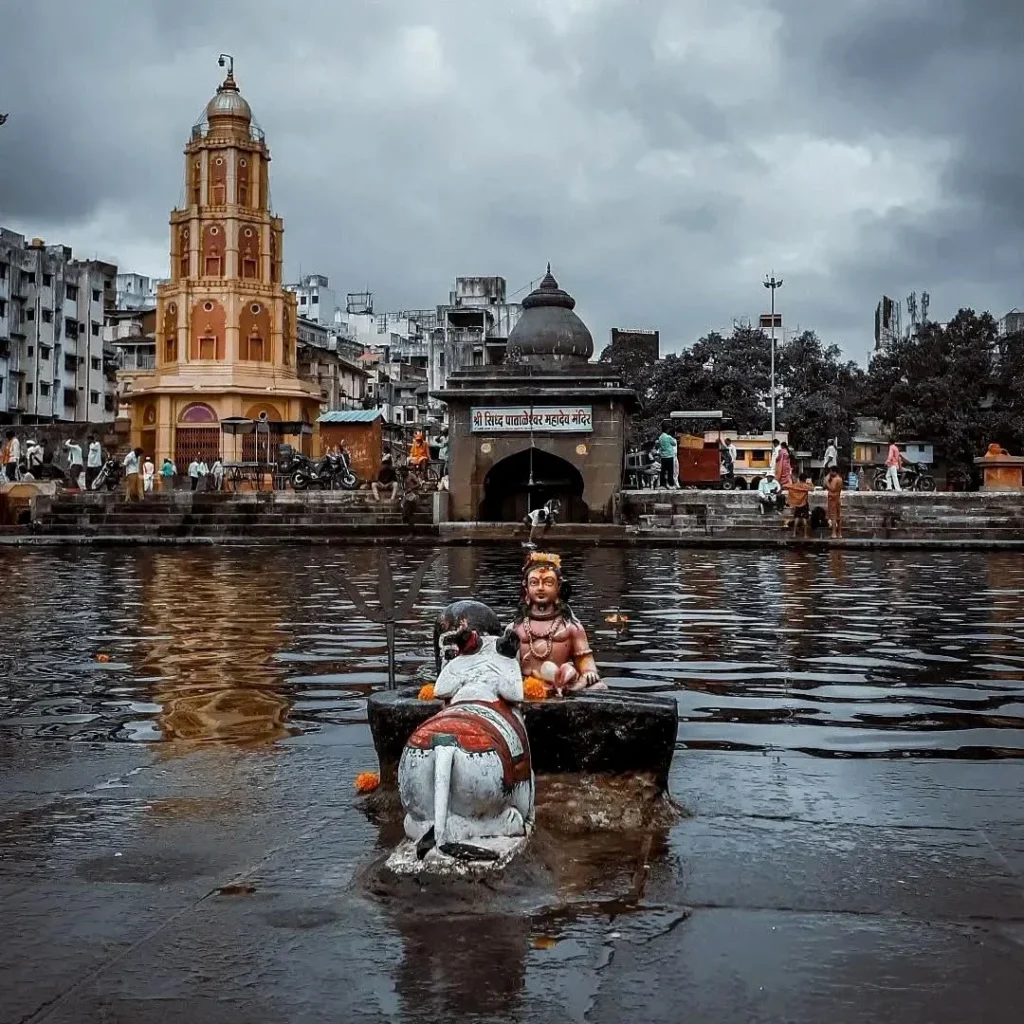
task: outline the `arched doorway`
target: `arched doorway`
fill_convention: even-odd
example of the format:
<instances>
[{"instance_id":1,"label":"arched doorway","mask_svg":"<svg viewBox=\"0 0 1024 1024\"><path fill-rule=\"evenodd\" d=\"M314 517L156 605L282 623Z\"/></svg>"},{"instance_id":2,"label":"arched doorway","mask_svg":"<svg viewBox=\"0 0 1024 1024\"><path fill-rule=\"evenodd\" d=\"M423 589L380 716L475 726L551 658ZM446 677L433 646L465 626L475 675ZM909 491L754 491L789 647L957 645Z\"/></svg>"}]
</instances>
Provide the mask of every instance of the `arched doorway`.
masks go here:
<instances>
[{"instance_id":1,"label":"arched doorway","mask_svg":"<svg viewBox=\"0 0 1024 1024\"><path fill-rule=\"evenodd\" d=\"M218 419L215 410L204 403L197 402L189 405L181 411L175 431L174 461L180 472L184 472L194 458L205 459L210 464L219 456L221 448L221 433Z\"/></svg>"},{"instance_id":2,"label":"arched doorway","mask_svg":"<svg viewBox=\"0 0 1024 1024\"><path fill-rule=\"evenodd\" d=\"M486 475L479 517L481 521L500 522L519 522L531 511L541 506L550 499L557 499L561 504L561 522L588 522L589 510L583 499L584 481L578 469L567 461L537 447L521 451L500 461Z\"/></svg>"}]
</instances>

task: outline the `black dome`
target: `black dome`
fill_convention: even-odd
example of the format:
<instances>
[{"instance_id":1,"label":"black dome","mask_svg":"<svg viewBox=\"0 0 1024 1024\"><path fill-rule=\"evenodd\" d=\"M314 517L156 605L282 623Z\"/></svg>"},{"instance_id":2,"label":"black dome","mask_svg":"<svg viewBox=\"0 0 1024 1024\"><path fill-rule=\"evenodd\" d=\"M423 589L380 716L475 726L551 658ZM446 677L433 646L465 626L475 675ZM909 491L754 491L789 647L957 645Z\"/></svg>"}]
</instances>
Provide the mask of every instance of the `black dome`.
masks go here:
<instances>
[{"instance_id":1,"label":"black dome","mask_svg":"<svg viewBox=\"0 0 1024 1024\"><path fill-rule=\"evenodd\" d=\"M506 350L512 358L532 358L586 362L593 356L594 344L590 331L574 312L575 299L561 288L551 273L549 264L545 276L538 287L523 300L524 312L509 336Z\"/></svg>"}]
</instances>

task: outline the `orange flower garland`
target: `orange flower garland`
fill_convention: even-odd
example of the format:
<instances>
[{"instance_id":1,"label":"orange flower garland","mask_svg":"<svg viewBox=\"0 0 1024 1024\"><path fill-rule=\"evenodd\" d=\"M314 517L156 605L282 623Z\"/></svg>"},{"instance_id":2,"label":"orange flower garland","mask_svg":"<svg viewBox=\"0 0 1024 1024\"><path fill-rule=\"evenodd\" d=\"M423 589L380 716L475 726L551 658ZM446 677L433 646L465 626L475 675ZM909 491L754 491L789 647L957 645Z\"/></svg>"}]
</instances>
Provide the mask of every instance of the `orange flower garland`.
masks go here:
<instances>
[{"instance_id":1,"label":"orange flower garland","mask_svg":"<svg viewBox=\"0 0 1024 1024\"><path fill-rule=\"evenodd\" d=\"M431 700L435 699L435 689L433 683L429 683L422 686L418 692L417 699L424 700Z\"/></svg>"},{"instance_id":2,"label":"orange flower garland","mask_svg":"<svg viewBox=\"0 0 1024 1024\"><path fill-rule=\"evenodd\" d=\"M544 681L537 677L533 676L529 676L524 679L524 694L527 700L534 701L541 701L546 699L548 695L548 688Z\"/></svg>"},{"instance_id":3,"label":"orange flower garland","mask_svg":"<svg viewBox=\"0 0 1024 1024\"><path fill-rule=\"evenodd\" d=\"M380 783L380 778L378 773L374 772L363 772L356 776L354 784L357 794L365 794L373 791L377 789Z\"/></svg>"}]
</instances>

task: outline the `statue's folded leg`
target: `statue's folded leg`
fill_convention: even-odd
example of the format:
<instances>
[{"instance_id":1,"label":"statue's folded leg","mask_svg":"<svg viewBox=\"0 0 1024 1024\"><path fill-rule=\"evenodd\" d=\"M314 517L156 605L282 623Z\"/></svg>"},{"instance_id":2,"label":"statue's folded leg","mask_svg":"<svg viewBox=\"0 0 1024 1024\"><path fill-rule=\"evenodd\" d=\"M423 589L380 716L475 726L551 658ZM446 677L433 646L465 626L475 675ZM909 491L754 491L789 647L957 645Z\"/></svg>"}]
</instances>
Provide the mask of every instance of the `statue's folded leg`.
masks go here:
<instances>
[{"instance_id":1,"label":"statue's folded leg","mask_svg":"<svg viewBox=\"0 0 1024 1024\"><path fill-rule=\"evenodd\" d=\"M490 837L517 837L526 835L526 828L523 816L516 807L509 807L495 816L483 818L470 818L454 814L449 816L445 830L445 841L469 842Z\"/></svg>"}]
</instances>

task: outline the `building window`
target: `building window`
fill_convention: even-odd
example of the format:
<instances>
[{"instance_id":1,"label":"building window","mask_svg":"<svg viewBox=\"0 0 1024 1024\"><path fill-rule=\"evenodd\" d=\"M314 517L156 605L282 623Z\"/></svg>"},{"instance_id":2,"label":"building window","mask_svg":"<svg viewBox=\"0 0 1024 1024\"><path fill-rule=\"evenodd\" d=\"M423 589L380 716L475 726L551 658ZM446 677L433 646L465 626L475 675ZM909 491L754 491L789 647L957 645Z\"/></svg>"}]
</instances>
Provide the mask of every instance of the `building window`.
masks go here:
<instances>
[{"instance_id":1,"label":"building window","mask_svg":"<svg viewBox=\"0 0 1024 1024\"><path fill-rule=\"evenodd\" d=\"M93 337L98 337L100 332L100 324L96 322L91 322L91 332Z\"/></svg>"},{"instance_id":2,"label":"building window","mask_svg":"<svg viewBox=\"0 0 1024 1024\"><path fill-rule=\"evenodd\" d=\"M34 355L34 346L30 345L27 348L27 357L31 359Z\"/></svg>"},{"instance_id":3,"label":"building window","mask_svg":"<svg viewBox=\"0 0 1024 1024\"><path fill-rule=\"evenodd\" d=\"M221 182L213 183L212 194L212 201L213 205L224 205L225 201L225 185Z\"/></svg>"},{"instance_id":4,"label":"building window","mask_svg":"<svg viewBox=\"0 0 1024 1024\"><path fill-rule=\"evenodd\" d=\"M36 276L34 272L27 272L23 274L25 283L34 285L36 282Z\"/></svg>"},{"instance_id":5,"label":"building window","mask_svg":"<svg viewBox=\"0 0 1024 1024\"><path fill-rule=\"evenodd\" d=\"M206 360L214 360L216 357L216 337L204 336L199 339L199 358Z\"/></svg>"},{"instance_id":6,"label":"building window","mask_svg":"<svg viewBox=\"0 0 1024 1024\"><path fill-rule=\"evenodd\" d=\"M52 274L48 273L43 273L43 287L52 287Z\"/></svg>"},{"instance_id":7,"label":"building window","mask_svg":"<svg viewBox=\"0 0 1024 1024\"><path fill-rule=\"evenodd\" d=\"M257 260L250 256L246 256L242 262L242 275L244 279L255 279L257 276Z\"/></svg>"},{"instance_id":8,"label":"building window","mask_svg":"<svg viewBox=\"0 0 1024 1024\"><path fill-rule=\"evenodd\" d=\"M0 298L0 317L6 316L6 300Z\"/></svg>"},{"instance_id":9,"label":"building window","mask_svg":"<svg viewBox=\"0 0 1024 1024\"><path fill-rule=\"evenodd\" d=\"M95 391L90 391L90 404L95 405L99 404L99 392Z\"/></svg>"},{"instance_id":10,"label":"building window","mask_svg":"<svg viewBox=\"0 0 1024 1024\"><path fill-rule=\"evenodd\" d=\"M217 277L221 276L221 258L218 256L207 256L205 260L205 276L212 277Z\"/></svg>"},{"instance_id":11,"label":"building window","mask_svg":"<svg viewBox=\"0 0 1024 1024\"><path fill-rule=\"evenodd\" d=\"M249 336L245 342L244 349L240 358L250 361L262 362L265 358L264 347L264 340L258 336Z\"/></svg>"},{"instance_id":12,"label":"building window","mask_svg":"<svg viewBox=\"0 0 1024 1024\"><path fill-rule=\"evenodd\" d=\"M78 295L78 287L74 285L68 285L66 289L66 297L68 300L77 301Z\"/></svg>"},{"instance_id":13,"label":"building window","mask_svg":"<svg viewBox=\"0 0 1024 1024\"><path fill-rule=\"evenodd\" d=\"M28 396L32 395L33 393L34 386L32 382L28 382L25 386L25 394Z\"/></svg>"},{"instance_id":14,"label":"building window","mask_svg":"<svg viewBox=\"0 0 1024 1024\"><path fill-rule=\"evenodd\" d=\"M97 289L92 289L92 298L95 303L101 301L101 290Z\"/></svg>"},{"instance_id":15,"label":"building window","mask_svg":"<svg viewBox=\"0 0 1024 1024\"><path fill-rule=\"evenodd\" d=\"M171 363L177 361L177 340L175 336L170 336L165 339L165 348L164 357L165 361Z\"/></svg>"},{"instance_id":16,"label":"building window","mask_svg":"<svg viewBox=\"0 0 1024 1024\"><path fill-rule=\"evenodd\" d=\"M39 349L40 355L40 360L49 360L51 355L51 350L49 346L45 346L41 345Z\"/></svg>"},{"instance_id":17,"label":"building window","mask_svg":"<svg viewBox=\"0 0 1024 1024\"><path fill-rule=\"evenodd\" d=\"M312 296L311 301L312 304L318 304L319 300L318 294L314 293Z\"/></svg>"},{"instance_id":18,"label":"building window","mask_svg":"<svg viewBox=\"0 0 1024 1024\"><path fill-rule=\"evenodd\" d=\"M40 395L44 397L48 397L50 395L51 385L47 382L40 382Z\"/></svg>"},{"instance_id":19,"label":"building window","mask_svg":"<svg viewBox=\"0 0 1024 1024\"><path fill-rule=\"evenodd\" d=\"M7 278L8 264L0 262L0 280L3 280Z\"/></svg>"},{"instance_id":20,"label":"building window","mask_svg":"<svg viewBox=\"0 0 1024 1024\"><path fill-rule=\"evenodd\" d=\"M91 369L94 371L99 371L101 368L101 359L93 357L95 358L91 358Z\"/></svg>"},{"instance_id":21,"label":"building window","mask_svg":"<svg viewBox=\"0 0 1024 1024\"><path fill-rule=\"evenodd\" d=\"M23 321L31 321L35 319L35 313L34 308L29 307L23 310Z\"/></svg>"},{"instance_id":22,"label":"building window","mask_svg":"<svg viewBox=\"0 0 1024 1024\"><path fill-rule=\"evenodd\" d=\"M43 322L48 323L53 323L53 311L44 308L41 312Z\"/></svg>"}]
</instances>

